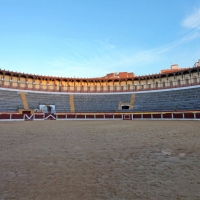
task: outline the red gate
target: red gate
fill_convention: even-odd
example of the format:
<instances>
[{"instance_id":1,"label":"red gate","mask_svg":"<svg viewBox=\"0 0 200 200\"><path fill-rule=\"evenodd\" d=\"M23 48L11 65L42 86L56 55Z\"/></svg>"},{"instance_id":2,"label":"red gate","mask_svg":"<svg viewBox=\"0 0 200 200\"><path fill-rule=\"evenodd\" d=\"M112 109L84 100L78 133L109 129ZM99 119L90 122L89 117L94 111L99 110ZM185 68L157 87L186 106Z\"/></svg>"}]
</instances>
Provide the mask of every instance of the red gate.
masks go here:
<instances>
[{"instance_id":1,"label":"red gate","mask_svg":"<svg viewBox=\"0 0 200 200\"><path fill-rule=\"evenodd\" d=\"M123 114L123 120L132 120L132 114Z\"/></svg>"}]
</instances>

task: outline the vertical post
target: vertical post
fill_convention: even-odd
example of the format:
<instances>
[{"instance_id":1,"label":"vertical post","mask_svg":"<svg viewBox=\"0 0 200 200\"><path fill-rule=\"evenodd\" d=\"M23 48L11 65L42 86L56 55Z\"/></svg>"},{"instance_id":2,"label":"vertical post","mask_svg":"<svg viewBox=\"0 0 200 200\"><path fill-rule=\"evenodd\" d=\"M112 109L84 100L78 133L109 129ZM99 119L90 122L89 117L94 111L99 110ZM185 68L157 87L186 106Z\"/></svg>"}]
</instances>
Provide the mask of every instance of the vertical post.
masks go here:
<instances>
[{"instance_id":1,"label":"vertical post","mask_svg":"<svg viewBox=\"0 0 200 200\"><path fill-rule=\"evenodd\" d=\"M133 113L132 115L132 121L133 119Z\"/></svg>"},{"instance_id":2,"label":"vertical post","mask_svg":"<svg viewBox=\"0 0 200 200\"><path fill-rule=\"evenodd\" d=\"M183 119L185 119L185 116L183 112L182 115Z\"/></svg>"},{"instance_id":3,"label":"vertical post","mask_svg":"<svg viewBox=\"0 0 200 200\"><path fill-rule=\"evenodd\" d=\"M161 113L161 119L163 119L163 113Z\"/></svg>"},{"instance_id":4,"label":"vertical post","mask_svg":"<svg viewBox=\"0 0 200 200\"><path fill-rule=\"evenodd\" d=\"M196 119L196 113L194 113L194 119Z\"/></svg>"},{"instance_id":5,"label":"vertical post","mask_svg":"<svg viewBox=\"0 0 200 200\"><path fill-rule=\"evenodd\" d=\"M171 116L173 120L174 118L174 113L171 113Z\"/></svg>"}]
</instances>

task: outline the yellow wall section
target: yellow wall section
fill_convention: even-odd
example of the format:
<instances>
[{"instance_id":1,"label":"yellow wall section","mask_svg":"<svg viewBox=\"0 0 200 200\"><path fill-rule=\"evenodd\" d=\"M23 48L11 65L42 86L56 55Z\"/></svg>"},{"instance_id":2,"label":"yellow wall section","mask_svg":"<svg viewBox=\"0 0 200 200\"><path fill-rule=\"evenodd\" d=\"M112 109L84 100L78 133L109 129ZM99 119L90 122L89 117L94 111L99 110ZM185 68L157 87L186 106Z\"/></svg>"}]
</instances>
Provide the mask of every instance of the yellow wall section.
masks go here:
<instances>
[{"instance_id":1,"label":"yellow wall section","mask_svg":"<svg viewBox=\"0 0 200 200\"><path fill-rule=\"evenodd\" d=\"M24 109L29 109L28 106L28 104L25 93L23 92L21 92L21 98L23 103Z\"/></svg>"},{"instance_id":2,"label":"yellow wall section","mask_svg":"<svg viewBox=\"0 0 200 200\"><path fill-rule=\"evenodd\" d=\"M119 102L118 106L118 110L122 110L121 109L122 102Z\"/></svg>"},{"instance_id":3,"label":"yellow wall section","mask_svg":"<svg viewBox=\"0 0 200 200\"><path fill-rule=\"evenodd\" d=\"M133 109L134 107L135 98L135 94L133 94L132 93L131 98L129 109Z\"/></svg>"},{"instance_id":4,"label":"yellow wall section","mask_svg":"<svg viewBox=\"0 0 200 200\"><path fill-rule=\"evenodd\" d=\"M74 95L72 94L70 94L70 108L71 112L75 112L74 98Z\"/></svg>"}]
</instances>

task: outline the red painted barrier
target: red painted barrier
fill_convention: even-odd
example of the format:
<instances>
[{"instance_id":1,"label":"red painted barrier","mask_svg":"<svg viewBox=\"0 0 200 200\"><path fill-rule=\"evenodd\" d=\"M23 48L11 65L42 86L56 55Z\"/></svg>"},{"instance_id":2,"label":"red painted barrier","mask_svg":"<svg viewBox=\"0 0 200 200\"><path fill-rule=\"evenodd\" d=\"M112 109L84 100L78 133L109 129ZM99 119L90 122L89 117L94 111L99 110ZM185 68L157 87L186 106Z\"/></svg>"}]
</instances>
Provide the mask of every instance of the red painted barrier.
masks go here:
<instances>
[{"instance_id":1,"label":"red painted barrier","mask_svg":"<svg viewBox=\"0 0 200 200\"><path fill-rule=\"evenodd\" d=\"M118 114L120 115L114 115L114 119L122 119L122 115Z\"/></svg>"},{"instance_id":2,"label":"red painted barrier","mask_svg":"<svg viewBox=\"0 0 200 200\"><path fill-rule=\"evenodd\" d=\"M57 118L60 119L65 119L66 117L66 115L57 115Z\"/></svg>"},{"instance_id":3,"label":"red painted barrier","mask_svg":"<svg viewBox=\"0 0 200 200\"><path fill-rule=\"evenodd\" d=\"M85 115L76 115L76 118L79 119L84 119L85 117Z\"/></svg>"},{"instance_id":4,"label":"red painted barrier","mask_svg":"<svg viewBox=\"0 0 200 200\"><path fill-rule=\"evenodd\" d=\"M105 114L105 119L109 119L113 118L113 114L108 115L110 114Z\"/></svg>"},{"instance_id":5,"label":"red painted barrier","mask_svg":"<svg viewBox=\"0 0 200 200\"><path fill-rule=\"evenodd\" d=\"M200 113L196 113L196 119L200 119Z\"/></svg>"},{"instance_id":6,"label":"red painted barrier","mask_svg":"<svg viewBox=\"0 0 200 200\"><path fill-rule=\"evenodd\" d=\"M172 119L172 113L166 113L164 114L163 115L163 119Z\"/></svg>"},{"instance_id":7,"label":"red painted barrier","mask_svg":"<svg viewBox=\"0 0 200 200\"><path fill-rule=\"evenodd\" d=\"M144 119L149 118L147 119L151 118L151 114L143 114L143 117Z\"/></svg>"},{"instance_id":8,"label":"red painted barrier","mask_svg":"<svg viewBox=\"0 0 200 200\"><path fill-rule=\"evenodd\" d=\"M18 120L16 119L23 120L35 120L33 119L40 120L49 120L64 119L98 119L111 119L115 120L120 119L128 120L141 119L187 119L200 119L200 112L195 113L195 115L192 111L183 113L185 112L161 113L154 113L150 114L148 113L144 113L138 114L140 113L134 114L130 113L122 114L111 114L107 113L103 114L86 113L68 114L60 114L56 115L47 113L46 114L36 113L32 115L31 114L27 114L7 113L1 113L0 116L0 120Z\"/></svg>"},{"instance_id":9,"label":"red painted barrier","mask_svg":"<svg viewBox=\"0 0 200 200\"><path fill-rule=\"evenodd\" d=\"M124 114L123 116L123 120L132 120L132 114Z\"/></svg>"},{"instance_id":10,"label":"red painted barrier","mask_svg":"<svg viewBox=\"0 0 200 200\"><path fill-rule=\"evenodd\" d=\"M11 117L11 119L23 119L23 114L12 114Z\"/></svg>"},{"instance_id":11,"label":"red painted barrier","mask_svg":"<svg viewBox=\"0 0 200 200\"><path fill-rule=\"evenodd\" d=\"M0 114L0 119L10 119L10 114Z\"/></svg>"},{"instance_id":12,"label":"red painted barrier","mask_svg":"<svg viewBox=\"0 0 200 200\"><path fill-rule=\"evenodd\" d=\"M42 114L35 114L35 119L43 119L44 117L44 115Z\"/></svg>"},{"instance_id":13,"label":"red painted barrier","mask_svg":"<svg viewBox=\"0 0 200 200\"><path fill-rule=\"evenodd\" d=\"M104 115L96 115L96 119L104 119Z\"/></svg>"},{"instance_id":14,"label":"red painted barrier","mask_svg":"<svg viewBox=\"0 0 200 200\"><path fill-rule=\"evenodd\" d=\"M74 114L70 115L72 114L68 114L67 117L67 118L71 119L75 119L76 117L76 115Z\"/></svg>"},{"instance_id":15,"label":"red painted barrier","mask_svg":"<svg viewBox=\"0 0 200 200\"><path fill-rule=\"evenodd\" d=\"M142 114L133 114L133 120L134 118L138 119L142 118L141 115Z\"/></svg>"},{"instance_id":16,"label":"red painted barrier","mask_svg":"<svg viewBox=\"0 0 200 200\"><path fill-rule=\"evenodd\" d=\"M181 113L174 113L173 115L174 119L182 119L183 118L183 114Z\"/></svg>"},{"instance_id":17,"label":"red painted barrier","mask_svg":"<svg viewBox=\"0 0 200 200\"><path fill-rule=\"evenodd\" d=\"M86 119L94 119L95 118L94 115L86 115Z\"/></svg>"},{"instance_id":18,"label":"red painted barrier","mask_svg":"<svg viewBox=\"0 0 200 200\"><path fill-rule=\"evenodd\" d=\"M162 114L152 114L153 119L158 119L162 118L161 115Z\"/></svg>"},{"instance_id":19,"label":"red painted barrier","mask_svg":"<svg viewBox=\"0 0 200 200\"><path fill-rule=\"evenodd\" d=\"M184 118L187 119L194 119L194 113L184 113Z\"/></svg>"}]
</instances>

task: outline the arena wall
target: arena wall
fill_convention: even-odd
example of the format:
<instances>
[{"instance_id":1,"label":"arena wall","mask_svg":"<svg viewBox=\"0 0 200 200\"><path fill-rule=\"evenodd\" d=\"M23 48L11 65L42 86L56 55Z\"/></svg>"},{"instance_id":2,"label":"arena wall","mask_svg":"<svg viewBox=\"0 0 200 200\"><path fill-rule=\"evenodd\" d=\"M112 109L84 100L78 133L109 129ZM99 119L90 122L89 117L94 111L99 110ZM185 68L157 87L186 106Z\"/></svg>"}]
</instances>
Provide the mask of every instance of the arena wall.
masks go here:
<instances>
[{"instance_id":1,"label":"arena wall","mask_svg":"<svg viewBox=\"0 0 200 200\"><path fill-rule=\"evenodd\" d=\"M11 114L0 113L0 121L25 121L46 120L200 120L200 113L199 111L197 112L170 112L150 113L120 113L122 114L116 113L83 113L69 114L71 113L65 114L50 114L36 113L29 115L31 114L27 114L9 113Z\"/></svg>"}]
</instances>

